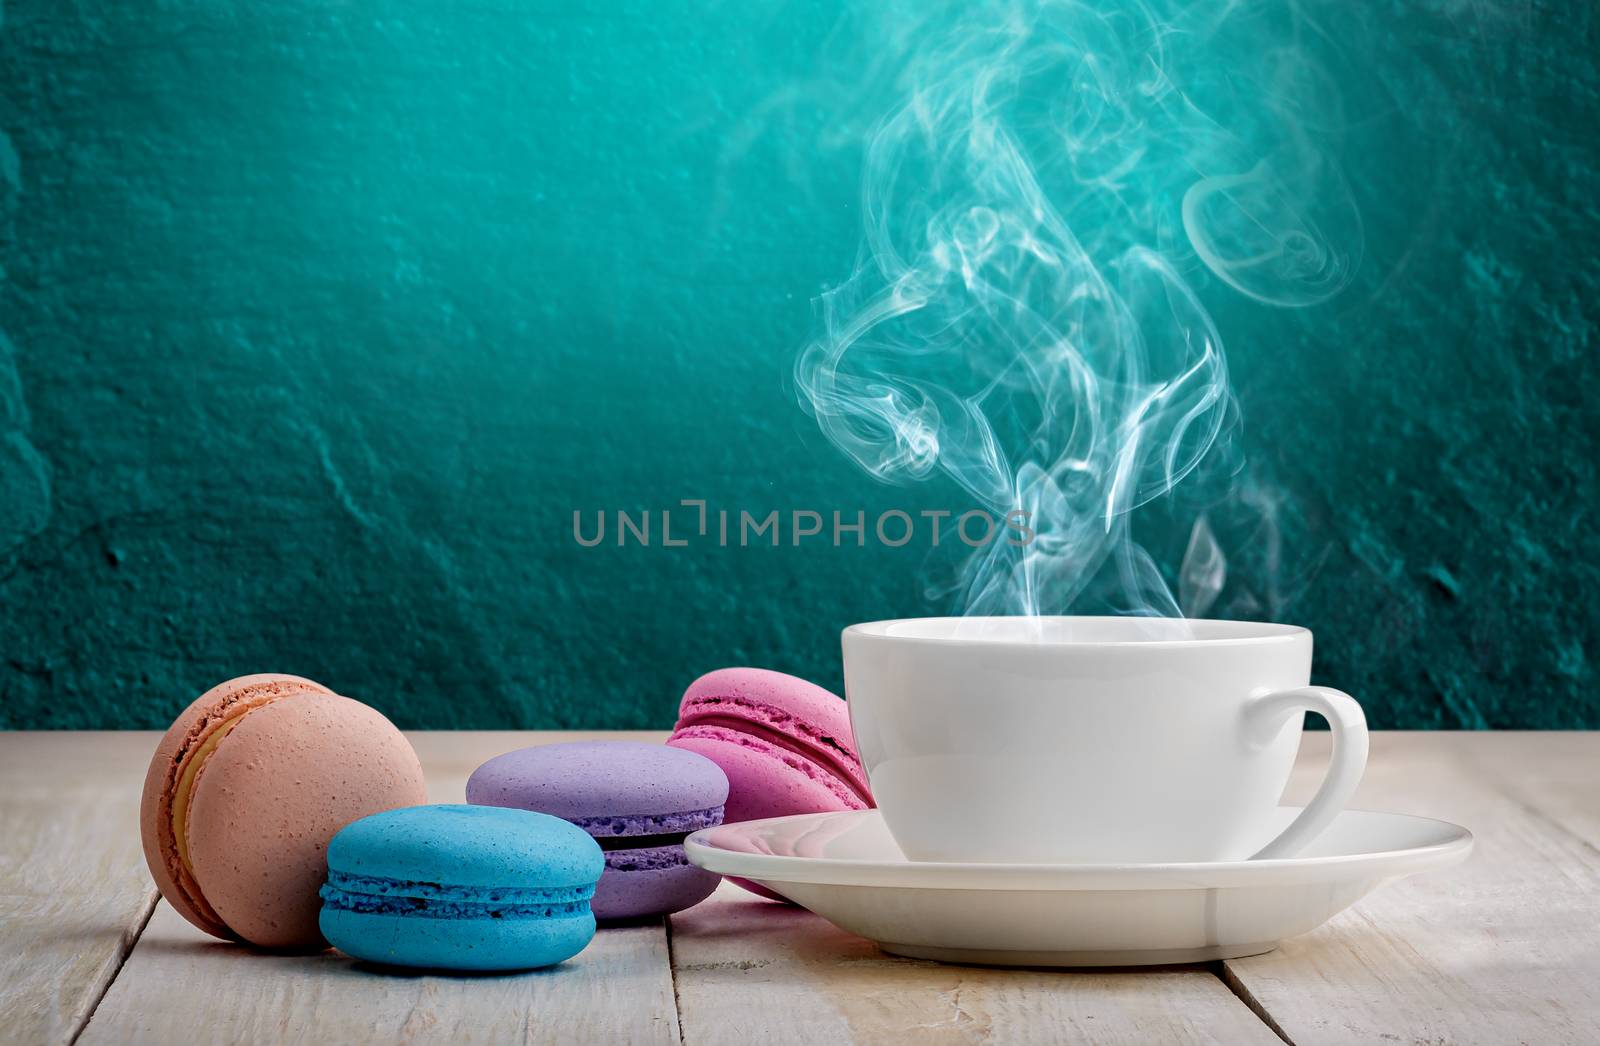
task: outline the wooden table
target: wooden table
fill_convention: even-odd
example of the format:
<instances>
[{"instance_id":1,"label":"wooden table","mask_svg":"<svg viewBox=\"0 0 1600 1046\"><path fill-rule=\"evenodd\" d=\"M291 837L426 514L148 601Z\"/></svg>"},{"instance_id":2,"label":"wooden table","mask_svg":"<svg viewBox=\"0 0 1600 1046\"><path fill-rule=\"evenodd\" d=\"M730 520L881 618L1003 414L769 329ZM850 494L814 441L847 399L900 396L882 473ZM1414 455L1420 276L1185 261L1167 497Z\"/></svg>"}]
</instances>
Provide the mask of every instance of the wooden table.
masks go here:
<instances>
[{"instance_id":1,"label":"wooden table","mask_svg":"<svg viewBox=\"0 0 1600 1046\"><path fill-rule=\"evenodd\" d=\"M13 733L0 735L0 1038L21 1043L475 1041L647 1043L1033 1042L1404 1043L1600 1043L1600 734L1381 734L1355 806L1439 816L1471 827L1479 845L1466 865L1388 885L1327 925L1266 955L1200 966L1135 970L1057 971L984 969L891 958L806 912L763 902L725 884L710 901L661 923L603 931L580 957L551 970L517 975L468 977L377 972L335 955L281 958L211 941L158 900L140 855L136 823L139 788L157 735L146 733ZM514 747L593 734L440 733L413 734L436 801L462 801L465 778L483 759ZM1326 734L1308 734L1289 797L1303 800L1326 764Z\"/></svg>"}]
</instances>

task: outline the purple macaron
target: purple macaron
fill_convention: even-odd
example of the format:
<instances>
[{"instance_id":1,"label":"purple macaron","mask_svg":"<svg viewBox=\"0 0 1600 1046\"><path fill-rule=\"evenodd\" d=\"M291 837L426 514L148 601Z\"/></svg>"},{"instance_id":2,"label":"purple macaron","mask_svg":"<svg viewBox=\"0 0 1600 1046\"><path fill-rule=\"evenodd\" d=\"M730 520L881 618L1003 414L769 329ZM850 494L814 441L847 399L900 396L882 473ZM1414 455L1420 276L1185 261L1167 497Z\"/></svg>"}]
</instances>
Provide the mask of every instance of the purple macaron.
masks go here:
<instances>
[{"instance_id":1,"label":"purple macaron","mask_svg":"<svg viewBox=\"0 0 1600 1046\"><path fill-rule=\"evenodd\" d=\"M708 897L721 878L688 863L682 844L687 833L720 824L730 785L719 765L695 753L645 742L603 741L553 744L520 749L492 758L474 771L466 786L467 803L529 810L561 817L587 831L604 850L605 868L591 904L598 920L614 920L681 911Z\"/></svg>"}]
</instances>

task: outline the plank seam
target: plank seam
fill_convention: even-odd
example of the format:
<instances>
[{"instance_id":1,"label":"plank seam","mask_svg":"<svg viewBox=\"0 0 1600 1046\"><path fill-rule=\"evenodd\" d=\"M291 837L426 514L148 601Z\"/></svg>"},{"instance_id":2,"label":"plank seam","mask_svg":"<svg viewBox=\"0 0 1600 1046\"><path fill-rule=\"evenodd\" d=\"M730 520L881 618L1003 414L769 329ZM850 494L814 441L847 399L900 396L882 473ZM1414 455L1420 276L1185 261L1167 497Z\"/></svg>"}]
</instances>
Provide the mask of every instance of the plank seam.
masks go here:
<instances>
[{"instance_id":1,"label":"plank seam","mask_svg":"<svg viewBox=\"0 0 1600 1046\"><path fill-rule=\"evenodd\" d=\"M126 965L127 961L149 923L160 900L160 894L152 887L148 893L142 914L131 931L124 934L122 939L124 943L115 958L113 967L96 994L89 1002L83 1014L66 1040L68 1046L73 1046L84 1033L100 1005Z\"/></svg>"},{"instance_id":2,"label":"plank seam","mask_svg":"<svg viewBox=\"0 0 1600 1046\"><path fill-rule=\"evenodd\" d=\"M1212 971L1233 994L1284 1043L1294 1046L1293 1041L1262 1004L1234 973L1227 959L1211 964Z\"/></svg>"},{"instance_id":3,"label":"plank seam","mask_svg":"<svg viewBox=\"0 0 1600 1046\"><path fill-rule=\"evenodd\" d=\"M663 919L670 979L671 980L675 1022L680 1046L686 1042L686 1037L677 972L677 963L674 946L673 917L668 913Z\"/></svg>"}]
</instances>

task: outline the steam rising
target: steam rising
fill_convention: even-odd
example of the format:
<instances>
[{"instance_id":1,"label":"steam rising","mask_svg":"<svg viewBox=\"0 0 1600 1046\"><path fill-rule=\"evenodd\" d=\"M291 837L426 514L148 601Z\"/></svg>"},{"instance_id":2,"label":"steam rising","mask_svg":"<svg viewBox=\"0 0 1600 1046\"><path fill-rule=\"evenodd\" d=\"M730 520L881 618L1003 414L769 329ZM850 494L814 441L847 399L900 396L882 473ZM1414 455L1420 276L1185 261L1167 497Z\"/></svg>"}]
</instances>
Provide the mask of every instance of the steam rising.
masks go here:
<instances>
[{"instance_id":1,"label":"steam rising","mask_svg":"<svg viewBox=\"0 0 1600 1046\"><path fill-rule=\"evenodd\" d=\"M942 472L994 515L1027 511L1038 537L1024 548L997 541L974 554L959 575L960 602L971 614L1039 614L1092 605L1128 614L1203 614L1223 585L1227 561L1204 519L1196 521L1175 595L1155 561L1131 534L1132 514L1214 460L1236 417L1220 335L1195 290L1208 275L1264 304L1299 307L1325 301L1348 282L1360 256L1360 222L1337 167L1313 140L1313 108L1332 94L1294 47L1256 48L1247 69L1208 51L1232 6L1203 4L1163 12L1155 5L1031 3L957 6L955 18L914 21L889 51L897 102L869 138L862 181L863 244L855 273L822 296L822 327L795 364L799 397L828 438L875 478L905 484Z\"/></svg>"}]
</instances>

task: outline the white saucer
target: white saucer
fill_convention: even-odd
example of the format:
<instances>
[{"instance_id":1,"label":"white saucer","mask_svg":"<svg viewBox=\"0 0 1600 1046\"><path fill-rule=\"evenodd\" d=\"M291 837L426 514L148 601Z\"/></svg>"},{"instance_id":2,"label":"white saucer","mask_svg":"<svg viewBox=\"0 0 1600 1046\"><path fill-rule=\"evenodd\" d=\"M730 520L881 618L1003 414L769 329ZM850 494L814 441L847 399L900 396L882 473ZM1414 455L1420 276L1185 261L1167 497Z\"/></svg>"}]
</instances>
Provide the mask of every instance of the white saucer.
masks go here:
<instances>
[{"instance_id":1,"label":"white saucer","mask_svg":"<svg viewBox=\"0 0 1600 1046\"><path fill-rule=\"evenodd\" d=\"M905 859L876 810L785 817L726 825L694 832L684 844L690 861L713 872L755 881L894 954L953 962L1039 966L1134 965L1197 962L1269 952L1282 939L1310 931L1389 879L1450 865L1465 859L1474 843L1470 831L1447 822L1396 814L1346 810L1299 858L1254 861L1119 865L1065 865L916 862ZM1284 806L1274 833L1300 811Z\"/></svg>"}]
</instances>

